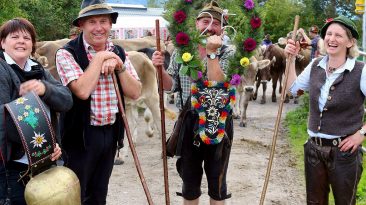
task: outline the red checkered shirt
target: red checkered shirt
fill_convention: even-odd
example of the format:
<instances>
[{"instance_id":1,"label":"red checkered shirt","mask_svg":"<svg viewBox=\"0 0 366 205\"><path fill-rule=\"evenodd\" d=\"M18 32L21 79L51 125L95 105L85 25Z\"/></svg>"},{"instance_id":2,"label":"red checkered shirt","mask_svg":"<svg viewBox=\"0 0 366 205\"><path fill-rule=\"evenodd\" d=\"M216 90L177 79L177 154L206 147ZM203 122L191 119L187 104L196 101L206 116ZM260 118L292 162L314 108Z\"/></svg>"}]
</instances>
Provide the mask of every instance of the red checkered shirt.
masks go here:
<instances>
[{"instance_id":1,"label":"red checkered shirt","mask_svg":"<svg viewBox=\"0 0 366 205\"><path fill-rule=\"evenodd\" d=\"M116 113L118 113L118 101L116 93L114 87L113 80L111 75L105 76L100 74L99 80L95 89L91 94L91 103L90 124L96 126L110 125L114 123L116 118ZM81 68L77 63L71 53L70 53L64 49L60 49L56 54L56 62L57 70L63 85L67 86L71 82L79 78L83 74L83 70ZM128 58L127 53L125 63L126 69L135 79L139 80L139 78L134 67ZM91 61L96 52L84 39L84 45L87 55L89 62ZM106 51L113 51L114 47L113 43L109 40L106 44Z\"/></svg>"}]
</instances>

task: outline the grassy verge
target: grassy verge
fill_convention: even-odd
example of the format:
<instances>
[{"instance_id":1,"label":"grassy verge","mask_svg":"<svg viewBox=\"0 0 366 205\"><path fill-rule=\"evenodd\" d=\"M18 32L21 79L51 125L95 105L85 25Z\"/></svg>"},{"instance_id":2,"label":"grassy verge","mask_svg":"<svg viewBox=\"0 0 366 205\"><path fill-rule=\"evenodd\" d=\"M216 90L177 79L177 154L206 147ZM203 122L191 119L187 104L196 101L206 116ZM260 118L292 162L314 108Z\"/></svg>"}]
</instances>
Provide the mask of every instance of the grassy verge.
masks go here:
<instances>
[{"instance_id":1,"label":"grassy verge","mask_svg":"<svg viewBox=\"0 0 366 205\"><path fill-rule=\"evenodd\" d=\"M296 156L298 168L304 173L303 150L303 145L308 137L306 130L307 130L308 104L308 95L304 95L301 99L302 102L300 106L296 109L287 113L285 120L286 126L288 130L288 137L291 144L292 152ZM358 183L357 198L357 205L366 205L366 171L364 171L361 178L359 185ZM330 196L330 204L334 204L333 196ZM364 156L363 160L363 164L366 165L366 157ZM366 146L366 143L363 144Z\"/></svg>"}]
</instances>

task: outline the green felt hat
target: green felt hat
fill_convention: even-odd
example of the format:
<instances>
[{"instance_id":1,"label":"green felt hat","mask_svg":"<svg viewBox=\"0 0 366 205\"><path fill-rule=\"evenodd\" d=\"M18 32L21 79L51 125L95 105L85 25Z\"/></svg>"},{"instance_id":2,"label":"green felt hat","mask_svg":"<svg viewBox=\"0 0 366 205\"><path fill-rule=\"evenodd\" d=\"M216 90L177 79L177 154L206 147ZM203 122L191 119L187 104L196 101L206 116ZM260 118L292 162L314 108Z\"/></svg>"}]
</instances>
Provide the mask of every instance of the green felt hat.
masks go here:
<instances>
[{"instance_id":1,"label":"green felt hat","mask_svg":"<svg viewBox=\"0 0 366 205\"><path fill-rule=\"evenodd\" d=\"M344 16L339 16L333 19L329 19L327 20L325 25L322 28L320 33L322 38L324 39L327 29L328 28L330 24L335 23L339 23L343 25L351 31L352 35L355 39L357 39L359 38L359 34L357 30L357 28L353 21Z\"/></svg>"}]
</instances>

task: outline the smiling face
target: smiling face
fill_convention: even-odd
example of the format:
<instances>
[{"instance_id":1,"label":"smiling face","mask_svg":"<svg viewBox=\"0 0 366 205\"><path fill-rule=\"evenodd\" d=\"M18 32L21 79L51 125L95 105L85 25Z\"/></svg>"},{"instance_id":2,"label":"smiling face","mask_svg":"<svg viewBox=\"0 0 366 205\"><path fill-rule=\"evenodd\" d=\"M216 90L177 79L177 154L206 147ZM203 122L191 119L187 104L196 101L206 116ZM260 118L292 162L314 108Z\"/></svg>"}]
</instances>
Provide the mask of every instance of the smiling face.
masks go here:
<instances>
[{"instance_id":1,"label":"smiling face","mask_svg":"<svg viewBox=\"0 0 366 205\"><path fill-rule=\"evenodd\" d=\"M2 49L19 65L23 65L24 62L28 59L32 52L32 45L33 47L32 38L30 34L30 33L24 30L19 30L12 33L10 33L5 37L7 38L2 39L1 44Z\"/></svg>"},{"instance_id":2,"label":"smiling face","mask_svg":"<svg viewBox=\"0 0 366 205\"><path fill-rule=\"evenodd\" d=\"M324 39L324 46L328 55L335 56L346 56L347 54L347 50L353 46L353 42L352 35L349 34L351 33L346 31L348 30L342 25L338 23L331 23L327 29Z\"/></svg>"},{"instance_id":3,"label":"smiling face","mask_svg":"<svg viewBox=\"0 0 366 205\"><path fill-rule=\"evenodd\" d=\"M105 46L110 33L110 31L112 27L112 23L110 15L99 15L97 16L93 16L84 18L79 21L80 28L83 32L83 36L85 41L91 45L94 49L94 50L99 51L105 50Z\"/></svg>"},{"instance_id":4,"label":"smiling face","mask_svg":"<svg viewBox=\"0 0 366 205\"><path fill-rule=\"evenodd\" d=\"M205 34L208 34L209 36L214 35L221 35L222 33L221 27L221 23L219 20L215 19L213 19L213 23L212 24L208 29ZM196 21L196 27L200 32L201 33L208 27L211 21L211 18L207 17L202 17Z\"/></svg>"}]
</instances>

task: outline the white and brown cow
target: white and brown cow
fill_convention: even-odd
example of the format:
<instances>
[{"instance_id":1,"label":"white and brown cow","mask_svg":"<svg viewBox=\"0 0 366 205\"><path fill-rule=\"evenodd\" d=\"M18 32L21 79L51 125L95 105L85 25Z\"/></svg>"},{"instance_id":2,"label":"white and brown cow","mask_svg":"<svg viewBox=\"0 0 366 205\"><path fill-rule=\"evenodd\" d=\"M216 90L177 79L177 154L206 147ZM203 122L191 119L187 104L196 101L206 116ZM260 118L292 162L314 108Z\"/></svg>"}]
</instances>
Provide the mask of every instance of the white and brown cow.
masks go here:
<instances>
[{"instance_id":1,"label":"white and brown cow","mask_svg":"<svg viewBox=\"0 0 366 205\"><path fill-rule=\"evenodd\" d=\"M258 70L260 70L266 67L270 64L270 60L262 60L258 61L255 57L251 57L249 62L251 62L246 71L244 75L241 76L241 81L240 85L237 86L236 98L236 102L234 110L234 117L239 117L240 121L239 126L241 127L245 127L247 123L247 117L246 113L249 102L253 94L255 81Z\"/></svg>"}]
</instances>

